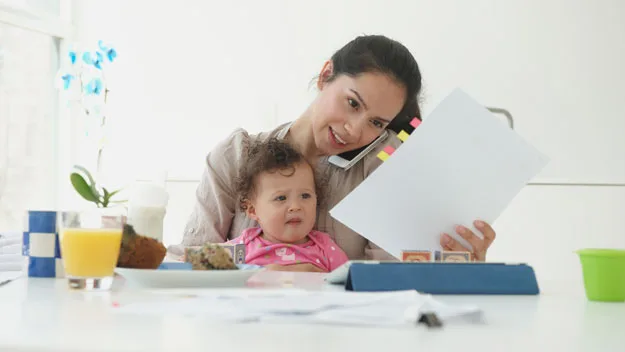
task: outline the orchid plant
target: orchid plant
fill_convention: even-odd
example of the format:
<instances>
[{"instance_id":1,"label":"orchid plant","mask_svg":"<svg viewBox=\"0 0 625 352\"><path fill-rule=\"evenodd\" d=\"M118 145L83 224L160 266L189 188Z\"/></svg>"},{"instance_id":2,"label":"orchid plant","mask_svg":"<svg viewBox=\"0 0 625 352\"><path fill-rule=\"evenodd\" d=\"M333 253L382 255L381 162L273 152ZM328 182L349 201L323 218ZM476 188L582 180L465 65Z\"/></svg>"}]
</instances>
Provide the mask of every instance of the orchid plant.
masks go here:
<instances>
[{"instance_id":1,"label":"orchid plant","mask_svg":"<svg viewBox=\"0 0 625 352\"><path fill-rule=\"evenodd\" d=\"M62 67L57 76L57 83L68 106L79 105L87 120L86 125L97 128L96 138L98 138L96 163L96 175L100 175L102 158L105 143L106 107L109 91L104 72L108 65L114 62L117 57L117 51L111 46L100 40L94 50L69 50L62 63ZM94 203L99 207L107 207L112 203L119 203L111 200L120 190L110 191L97 184L93 176L84 166L76 165L70 176L70 180L74 188L80 196L86 200ZM85 133L89 136L90 130L88 126Z\"/></svg>"}]
</instances>

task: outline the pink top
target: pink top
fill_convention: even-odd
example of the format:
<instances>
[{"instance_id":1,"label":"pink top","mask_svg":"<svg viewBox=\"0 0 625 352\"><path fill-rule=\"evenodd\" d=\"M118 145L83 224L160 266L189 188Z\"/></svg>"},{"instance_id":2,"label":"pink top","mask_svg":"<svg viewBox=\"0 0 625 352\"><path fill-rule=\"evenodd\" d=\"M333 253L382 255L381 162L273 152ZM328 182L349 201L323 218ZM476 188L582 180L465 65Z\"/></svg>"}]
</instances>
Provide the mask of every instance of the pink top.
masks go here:
<instances>
[{"instance_id":1,"label":"pink top","mask_svg":"<svg viewBox=\"0 0 625 352\"><path fill-rule=\"evenodd\" d=\"M243 243L246 247L246 264L266 265L271 264L278 264L282 265L310 263L328 272L332 271L349 260L344 251L332 240L328 234L318 231L313 230L308 235L308 242L301 244L287 244L270 242L261 237L262 229L258 227L245 229L240 236L227 242L229 244L236 244Z\"/></svg>"}]
</instances>

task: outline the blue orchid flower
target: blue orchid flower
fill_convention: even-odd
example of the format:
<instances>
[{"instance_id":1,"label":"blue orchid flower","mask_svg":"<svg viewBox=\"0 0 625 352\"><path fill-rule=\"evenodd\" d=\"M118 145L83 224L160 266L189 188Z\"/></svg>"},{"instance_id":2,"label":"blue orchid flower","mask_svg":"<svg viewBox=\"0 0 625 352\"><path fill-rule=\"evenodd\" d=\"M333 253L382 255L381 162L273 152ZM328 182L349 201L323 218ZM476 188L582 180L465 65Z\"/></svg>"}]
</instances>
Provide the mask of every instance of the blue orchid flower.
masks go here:
<instances>
[{"instance_id":1,"label":"blue orchid flower","mask_svg":"<svg viewBox=\"0 0 625 352\"><path fill-rule=\"evenodd\" d=\"M103 68L101 66L101 65L104 59L102 54L100 52L96 52L96 60L94 62L94 66L99 69Z\"/></svg>"},{"instance_id":2,"label":"blue orchid flower","mask_svg":"<svg viewBox=\"0 0 625 352\"><path fill-rule=\"evenodd\" d=\"M113 62L114 60L117 56L117 52L114 48L106 46L102 40L98 40L98 46L100 49L106 56L109 62Z\"/></svg>"},{"instance_id":3,"label":"blue orchid flower","mask_svg":"<svg viewBox=\"0 0 625 352\"><path fill-rule=\"evenodd\" d=\"M89 52L84 52L82 56L82 59L85 64L92 65L93 63L93 61Z\"/></svg>"},{"instance_id":4,"label":"blue orchid flower","mask_svg":"<svg viewBox=\"0 0 625 352\"><path fill-rule=\"evenodd\" d=\"M87 83L84 88L87 95L99 95L102 93L103 87L103 83L101 79L99 78L94 78Z\"/></svg>"},{"instance_id":5,"label":"blue orchid flower","mask_svg":"<svg viewBox=\"0 0 625 352\"><path fill-rule=\"evenodd\" d=\"M71 84L71 82L75 77L74 75L70 74L66 74L61 77L61 78L63 81L63 86L65 90L68 90Z\"/></svg>"},{"instance_id":6,"label":"blue orchid flower","mask_svg":"<svg viewBox=\"0 0 625 352\"><path fill-rule=\"evenodd\" d=\"M68 55L70 59L70 61L72 65L76 63L77 57L77 53L74 51L69 51Z\"/></svg>"},{"instance_id":7,"label":"blue orchid flower","mask_svg":"<svg viewBox=\"0 0 625 352\"><path fill-rule=\"evenodd\" d=\"M91 65L98 69L102 69L101 63L102 65L103 58L102 54L98 52L95 53L95 57L94 58L90 52L84 52L82 56L83 62L89 65Z\"/></svg>"},{"instance_id":8,"label":"blue orchid flower","mask_svg":"<svg viewBox=\"0 0 625 352\"><path fill-rule=\"evenodd\" d=\"M106 54L107 54L107 59L108 57L109 62L113 62L114 60L117 56L117 51L115 49L111 48Z\"/></svg>"}]
</instances>

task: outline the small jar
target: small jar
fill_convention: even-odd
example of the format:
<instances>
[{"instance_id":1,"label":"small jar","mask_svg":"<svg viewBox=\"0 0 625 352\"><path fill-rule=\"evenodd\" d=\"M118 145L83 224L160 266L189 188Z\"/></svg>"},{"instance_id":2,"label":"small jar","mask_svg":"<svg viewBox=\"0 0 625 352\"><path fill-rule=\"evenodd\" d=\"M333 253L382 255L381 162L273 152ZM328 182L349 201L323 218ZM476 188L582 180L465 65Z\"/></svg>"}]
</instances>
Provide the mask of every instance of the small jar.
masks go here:
<instances>
[{"instance_id":1,"label":"small jar","mask_svg":"<svg viewBox=\"0 0 625 352\"><path fill-rule=\"evenodd\" d=\"M128 203L128 208L127 223L132 225L137 234L156 239L161 242L163 241L163 229L164 219L169 196L164 187L156 184L148 183L142 183L135 186Z\"/></svg>"}]
</instances>

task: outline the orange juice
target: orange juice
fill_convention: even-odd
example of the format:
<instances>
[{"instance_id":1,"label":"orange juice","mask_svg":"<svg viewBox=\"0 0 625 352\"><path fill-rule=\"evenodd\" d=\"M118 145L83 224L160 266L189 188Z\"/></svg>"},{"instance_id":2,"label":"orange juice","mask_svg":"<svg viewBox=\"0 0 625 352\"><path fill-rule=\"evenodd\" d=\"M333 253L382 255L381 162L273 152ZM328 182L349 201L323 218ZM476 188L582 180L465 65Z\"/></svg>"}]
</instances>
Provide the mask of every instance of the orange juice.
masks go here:
<instances>
[{"instance_id":1,"label":"orange juice","mask_svg":"<svg viewBox=\"0 0 625 352\"><path fill-rule=\"evenodd\" d=\"M98 278L112 276L118 259L120 249L122 234L122 229L88 229L68 228L62 230L61 237L61 253L63 260L66 274L75 277Z\"/></svg>"}]
</instances>

